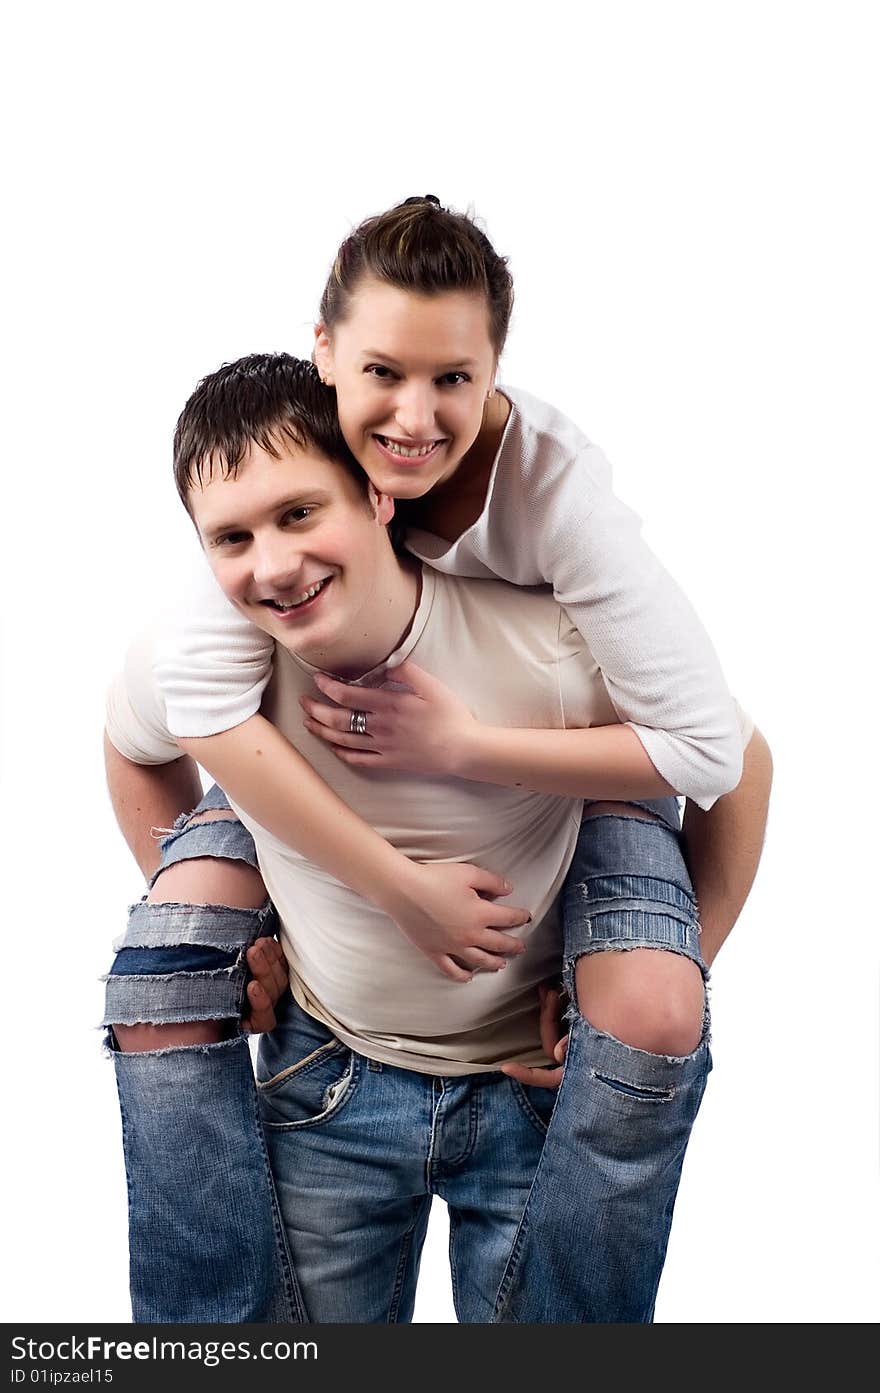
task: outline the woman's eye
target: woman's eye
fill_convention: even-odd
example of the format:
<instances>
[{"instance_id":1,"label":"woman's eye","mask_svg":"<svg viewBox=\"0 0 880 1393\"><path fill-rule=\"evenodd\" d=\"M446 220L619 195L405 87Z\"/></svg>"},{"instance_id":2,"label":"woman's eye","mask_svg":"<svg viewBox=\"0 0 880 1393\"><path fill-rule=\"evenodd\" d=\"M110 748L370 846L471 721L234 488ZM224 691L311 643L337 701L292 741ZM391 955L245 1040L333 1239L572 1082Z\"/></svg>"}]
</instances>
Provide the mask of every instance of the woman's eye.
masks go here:
<instances>
[{"instance_id":1,"label":"woman's eye","mask_svg":"<svg viewBox=\"0 0 880 1393\"><path fill-rule=\"evenodd\" d=\"M382 381L387 381L392 379L393 373L391 369L384 365L378 364L369 364L365 370L366 373L373 376Z\"/></svg>"},{"instance_id":2,"label":"woman's eye","mask_svg":"<svg viewBox=\"0 0 880 1393\"><path fill-rule=\"evenodd\" d=\"M471 381L467 374L460 372L450 372L442 376L439 380L443 386L456 386Z\"/></svg>"},{"instance_id":3,"label":"woman's eye","mask_svg":"<svg viewBox=\"0 0 880 1393\"><path fill-rule=\"evenodd\" d=\"M303 506L289 510L285 515L284 521L302 522L312 515L313 510L311 506Z\"/></svg>"}]
</instances>

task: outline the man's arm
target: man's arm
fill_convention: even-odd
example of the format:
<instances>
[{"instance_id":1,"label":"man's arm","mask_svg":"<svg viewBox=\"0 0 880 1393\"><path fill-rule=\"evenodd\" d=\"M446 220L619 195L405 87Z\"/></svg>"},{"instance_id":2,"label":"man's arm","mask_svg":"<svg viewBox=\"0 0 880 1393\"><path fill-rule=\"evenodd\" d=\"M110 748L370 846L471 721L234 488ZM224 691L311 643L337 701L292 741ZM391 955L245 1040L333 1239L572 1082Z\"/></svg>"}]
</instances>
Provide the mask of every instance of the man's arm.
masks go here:
<instances>
[{"instance_id":1,"label":"man's arm","mask_svg":"<svg viewBox=\"0 0 880 1393\"><path fill-rule=\"evenodd\" d=\"M158 842L152 835L152 828L170 828L181 814L190 812L202 798L202 792L196 762L187 755L167 764L142 765L134 763L119 752L104 733L104 753L108 787L116 819L124 837L146 880L158 869L160 858Z\"/></svg>"},{"instance_id":2,"label":"man's arm","mask_svg":"<svg viewBox=\"0 0 880 1393\"><path fill-rule=\"evenodd\" d=\"M744 906L756 874L763 846L772 778L772 761L769 745L756 728L744 753L743 774L738 787L720 798L707 813L688 800L683 821L684 850L700 910L702 954L710 966Z\"/></svg>"}]
</instances>

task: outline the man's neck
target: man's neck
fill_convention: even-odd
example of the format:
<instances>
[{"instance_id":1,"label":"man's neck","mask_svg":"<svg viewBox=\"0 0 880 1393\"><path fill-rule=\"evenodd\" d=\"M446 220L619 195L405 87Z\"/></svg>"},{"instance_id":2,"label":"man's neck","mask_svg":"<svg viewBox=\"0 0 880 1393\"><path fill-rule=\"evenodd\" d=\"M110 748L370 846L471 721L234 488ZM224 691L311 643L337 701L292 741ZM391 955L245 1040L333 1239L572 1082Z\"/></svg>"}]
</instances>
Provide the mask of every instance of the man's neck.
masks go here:
<instances>
[{"instance_id":1,"label":"man's neck","mask_svg":"<svg viewBox=\"0 0 880 1393\"><path fill-rule=\"evenodd\" d=\"M375 593L376 603L370 608L365 624L357 626L357 632L347 633L337 645L299 655L313 666L341 679L353 681L378 667L398 649L410 631L421 597L421 564L409 555L394 556L390 560L386 575L377 578Z\"/></svg>"}]
</instances>

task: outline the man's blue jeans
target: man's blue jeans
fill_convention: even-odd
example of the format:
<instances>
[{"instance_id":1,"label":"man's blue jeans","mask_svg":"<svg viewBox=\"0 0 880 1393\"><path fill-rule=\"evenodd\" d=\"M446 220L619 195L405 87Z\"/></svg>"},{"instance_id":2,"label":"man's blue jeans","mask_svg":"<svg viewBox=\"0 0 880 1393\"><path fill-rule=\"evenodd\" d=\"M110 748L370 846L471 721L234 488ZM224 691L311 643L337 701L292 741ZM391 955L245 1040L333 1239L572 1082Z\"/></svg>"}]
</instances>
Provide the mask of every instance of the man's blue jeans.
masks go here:
<instances>
[{"instance_id":1,"label":"man's blue jeans","mask_svg":"<svg viewBox=\"0 0 880 1393\"><path fill-rule=\"evenodd\" d=\"M373 1061L347 1047L288 997L279 1014L278 1028L261 1039L257 1069L258 1087L270 1158L308 1319L320 1323L394 1323L412 1319L420 1257L434 1194L449 1206L451 1283L458 1320L469 1323L491 1323L498 1288L539 1159L555 1097L553 1090L523 1086L496 1071L453 1077L432 1076Z\"/></svg>"},{"instance_id":2,"label":"man's blue jeans","mask_svg":"<svg viewBox=\"0 0 880 1393\"><path fill-rule=\"evenodd\" d=\"M321 1113L355 1097L341 1076L325 1083L317 1113L281 1119L271 1111L272 1086L255 1090L244 1038L221 1044L128 1055L115 1052L129 1190L133 1312L140 1321L231 1321L325 1319L407 1319L431 1188L406 1190L412 1228L405 1242L392 1216L389 1252L398 1244L400 1291L382 1315L326 1315L326 1311L363 1309L354 1275L359 1259L356 1244L346 1257L335 1239L337 1283L353 1289L328 1296L333 1275L312 1265L306 1236L309 1214L336 1185L313 1170L310 1195L291 1187L299 1140L311 1156L320 1155ZM450 1204L484 1176L482 1197L495 1232L484 1244L488 1281L500 1276L496 1299L487 1303L486 1281L455 1293L460 1319L523 1322L651 1321L685 1149L710 1068L707 1014L700 1046L688 1057L650 1055L595 1030L573 1009L567 1062L543 1148L535 1151L534 1118L519 1140L532 1185L526 1199L522 1164L509 1174L510 1200L488 1199L485 1179L493 1167L477 1164L449 1190ZM585 819L565 892L565 978L574 1002L573 967L581 953L651 947L682 953L701 964L696 906L678 842L674 799L650 805L662 823L615 816ZM142 904L132 910L127 933L108 980L107 1024L237 1017L245 980L244 950L270 924L269 911L232 911L217 907ZM184 819L163 846L163 866L187 857L230 856L256 863L249 836L238 822L211 822L188 828ZM473 1117L477 1099L500 1099L510 1082L493 1073L476 1080L440 1080L450 1111ZM261 1079L301 1072L300 1043L286 1028L261 1043ZM407 1070L378 1070L340 1046L334 1062L352 1057L371 1087ZM297 1285L279 1216L278 1193L293 1247ZM466 1231L457 1245L474 1271L472 1233ZM196 811L227 806L215 788ZM438 1081L414 1075L413 1088L433 1091ZM543 1123L549 1108L533 1105L529 1110ZM505 1266L499 1250L513 1237ZM428 1118L426 1090L419 1115Z\"/></svg>"}]
</instances>

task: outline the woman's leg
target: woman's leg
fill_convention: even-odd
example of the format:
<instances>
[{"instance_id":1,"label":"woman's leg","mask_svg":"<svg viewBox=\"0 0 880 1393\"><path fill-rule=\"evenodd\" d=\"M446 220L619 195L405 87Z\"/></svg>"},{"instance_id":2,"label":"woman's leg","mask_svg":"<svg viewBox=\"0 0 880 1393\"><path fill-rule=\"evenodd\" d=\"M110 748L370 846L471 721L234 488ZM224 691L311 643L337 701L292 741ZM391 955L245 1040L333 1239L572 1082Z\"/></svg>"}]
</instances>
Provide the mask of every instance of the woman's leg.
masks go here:
<instances>
[{"instance_id":1,"label":"woman's leg","mask_svg":"<svg viewBox=\"0 0 880 1393\"><path fill-rule=\"evenodd\" d=\"M565 978L573 1008L565 1071L539 1166L499 1292L495 1319L504 1322L651 1322L685 1150L711 1065L697 909L679 844L674 799L653 805L592 805L586 809L577 850L564 892Z\"/></svg>"},{"instance_id":2,"label":"woman's leg","mask_svg":"<svg viewBox=\"0 0 880 1393\"><path fill-rule=\"evenodd\" d=\"M248 971L244 954L257 937L274 931L274 912L266 897L250 836L232 813L221 791L213 788L190 817L181 819L162 847L162 862L147 896L130 911L128 926L107 981L106 1012L121 1107L128 1188L133 1318L141 1322L254 1322L302 1320L302 1316L259 1119L248 1044L238 1027Z\"/></svg>"}]
</instances>

